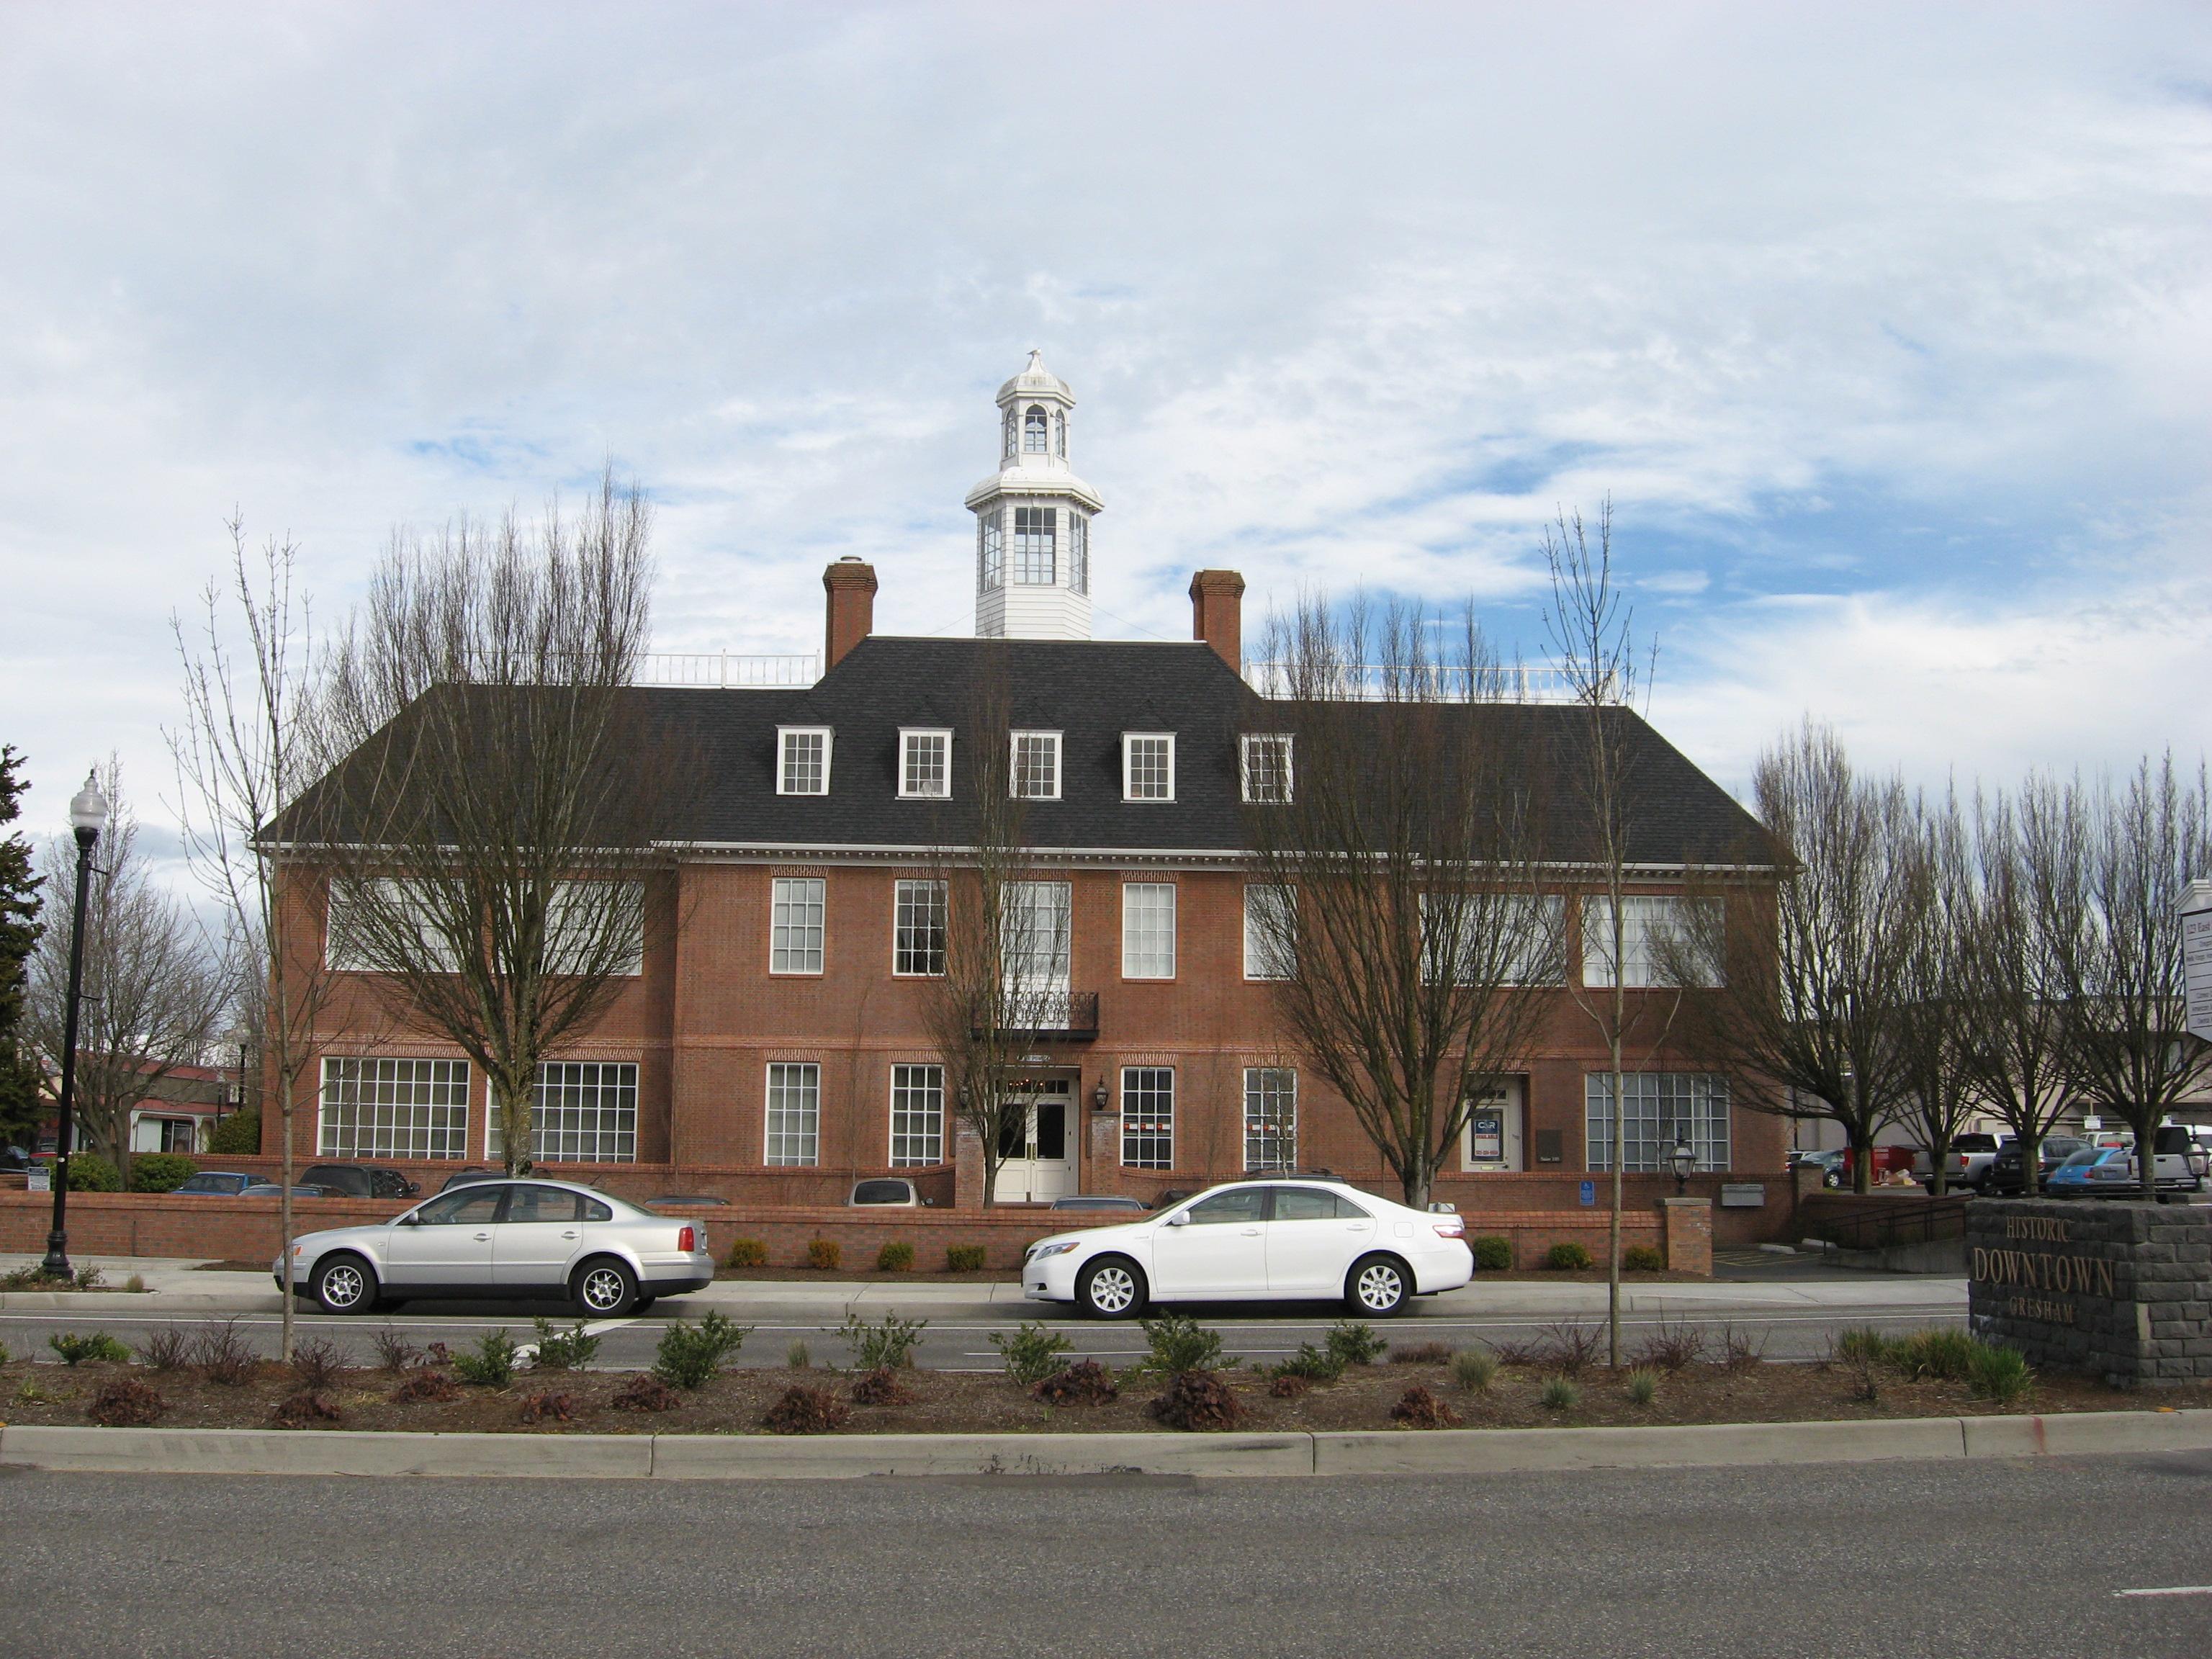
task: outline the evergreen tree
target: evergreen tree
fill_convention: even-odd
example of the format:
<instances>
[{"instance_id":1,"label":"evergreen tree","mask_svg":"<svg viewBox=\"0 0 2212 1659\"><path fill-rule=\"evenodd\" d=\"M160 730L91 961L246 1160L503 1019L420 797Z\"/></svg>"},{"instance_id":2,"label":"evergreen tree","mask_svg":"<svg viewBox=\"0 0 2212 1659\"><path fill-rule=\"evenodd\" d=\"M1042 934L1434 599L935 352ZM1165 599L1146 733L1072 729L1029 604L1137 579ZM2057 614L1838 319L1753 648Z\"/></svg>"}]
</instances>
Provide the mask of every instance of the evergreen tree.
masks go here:
<instances>
[{"instance_id":1,"label":"evergreen tree","mask_svg":"<svg viewBox=\"0 0 2212 1659\"><path fill-rule=\"evenodd\" d=\"M41 1114L38 1068L29 1057L21 1027L26 993L26 963L44 930L39 919L40 878L34 873L32 847L21 832L0 840L0 1145L27 1142ZM22 757L11 746L0 746L0 827L19 817L18 798L27 787L19 775Z\"/></svg>"}]
</instances>

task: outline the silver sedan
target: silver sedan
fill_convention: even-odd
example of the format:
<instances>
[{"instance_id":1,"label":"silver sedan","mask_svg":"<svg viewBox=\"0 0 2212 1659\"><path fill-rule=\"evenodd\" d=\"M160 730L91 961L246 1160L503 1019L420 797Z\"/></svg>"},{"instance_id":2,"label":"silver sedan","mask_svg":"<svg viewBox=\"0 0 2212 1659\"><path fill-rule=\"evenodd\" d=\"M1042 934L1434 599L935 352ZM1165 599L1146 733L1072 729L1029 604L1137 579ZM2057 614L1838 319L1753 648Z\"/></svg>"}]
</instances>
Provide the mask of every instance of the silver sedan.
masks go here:
<instances>
[{"instance_id":1,"label":"silver sedan","mask_svg":"<svg viewBox=\"0 0 2212 1659\"><path fill-rule=\"evenodd\" d=\"M559 1297L588 1317L615 1317L646 1309L657 1297L691 1292L713 1281L714 1267L702 1226L654 1213L587 1187L553 1181L505 1180L473 1183L430 1198L386 1223L303 1234L291 1247L295 1288L331 1314L386 1310L406 1301L439 1297ZM284 1264L281 1256L271 1267L281 1290Z\"/></svg>"}]
</instances>

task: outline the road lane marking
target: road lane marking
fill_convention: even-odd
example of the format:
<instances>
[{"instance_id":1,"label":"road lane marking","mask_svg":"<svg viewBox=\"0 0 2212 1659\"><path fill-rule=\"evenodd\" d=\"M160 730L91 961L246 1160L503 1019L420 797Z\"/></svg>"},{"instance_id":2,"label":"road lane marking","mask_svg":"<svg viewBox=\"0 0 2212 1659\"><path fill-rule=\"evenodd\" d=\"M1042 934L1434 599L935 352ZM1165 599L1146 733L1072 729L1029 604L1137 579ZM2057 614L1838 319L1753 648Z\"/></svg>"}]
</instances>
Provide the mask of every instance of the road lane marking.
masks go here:
<instances>
[{"instance_id":1,"label":"road lane marking","mask_svg":"<svg viewBox=\"0 0 2212 1659\"><path fill-rule=\"evenodd\" d=\"M2117 1589L2112 1593L2115 1598L2130 1598L2212 1595L2212 1585Z\"/></svg>"}]
</instances>

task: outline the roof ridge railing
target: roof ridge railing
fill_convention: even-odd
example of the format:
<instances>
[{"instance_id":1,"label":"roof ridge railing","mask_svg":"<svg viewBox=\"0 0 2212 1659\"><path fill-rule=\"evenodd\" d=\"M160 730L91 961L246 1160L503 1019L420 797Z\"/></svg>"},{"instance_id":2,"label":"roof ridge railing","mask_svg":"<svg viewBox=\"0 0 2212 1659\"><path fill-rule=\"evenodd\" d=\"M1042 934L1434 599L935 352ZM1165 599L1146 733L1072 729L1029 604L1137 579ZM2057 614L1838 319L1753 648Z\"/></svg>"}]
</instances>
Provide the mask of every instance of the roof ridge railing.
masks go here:
<instances>
[{"instance_id":1,"label":"roof ridge railing","mask_svg":"<svg viewBox=\"0 0 2212 1659\"><path fill-rule=\"evenodd\" d=\"M690 653L645 653L639 655L634 683L641 685L724 688L810 688L822 677L819 653L738 653L724 651Z\"/></svg>"},{"instance_id":2,"label":"roof ridge railing","mask_svg":"<svg viewBox=\"0 0 2212 1659\"><path fill-rule=\"evenodd\" d=\"M1382 701L1391 700L1561 704L1581 701L1575 684L1566 670L1554 665L1514 664L1474 669L1432 664L1412 670L1396 665L1345 664L1320 674L1301 665L1279 662L1246 662L1243 678L1261 696L1282 701L1297 696L1317 696L1334 701ZM1620 702L1608 688L1603 702Z\"/></svg>"}]
</instances>

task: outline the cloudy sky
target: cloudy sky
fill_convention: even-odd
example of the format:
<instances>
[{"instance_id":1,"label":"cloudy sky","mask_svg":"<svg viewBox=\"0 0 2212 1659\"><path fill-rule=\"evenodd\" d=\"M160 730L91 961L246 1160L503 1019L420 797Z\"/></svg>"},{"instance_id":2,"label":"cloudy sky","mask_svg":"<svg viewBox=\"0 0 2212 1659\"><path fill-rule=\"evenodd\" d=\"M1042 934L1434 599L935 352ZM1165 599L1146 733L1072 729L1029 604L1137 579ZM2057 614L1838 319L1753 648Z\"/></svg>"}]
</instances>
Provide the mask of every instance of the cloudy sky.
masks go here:
<instances>
[{"instance_id":1,"label":"cloudy sky","mask_svg":"<svg viewBox=\"0 0 2212 1659\"><path fill-rule=\"evenodd\" d=\"M876 562L885 632L971 629L969 485L995 464L994 388L1036 345L1079 393L1076 465L1109 501L1094 554L1101 635L1188 637L1190 570L1241 568L1250 615L1310 590L1474 597L1507 646L1542 651L1541 523L1610 495L1638 629L1660 644L1654 718L1731 787L1763 742L1808 709L1838 724L1859 757L1919 780L2117 763L2169 744L2192 759L2212 743L2212 11L2203 6L1508 5L28 5L0 15L0 736L30 755L27 820L51 829L88 762L112 750L158 823L178 678L167 623L222 557L226 516L298 539L322 611L342 612L392 529L575 494L608 459L657 498L663 647L803 652L819 645L822 565L848 552Z\"/></svg>"}]
</instances>

